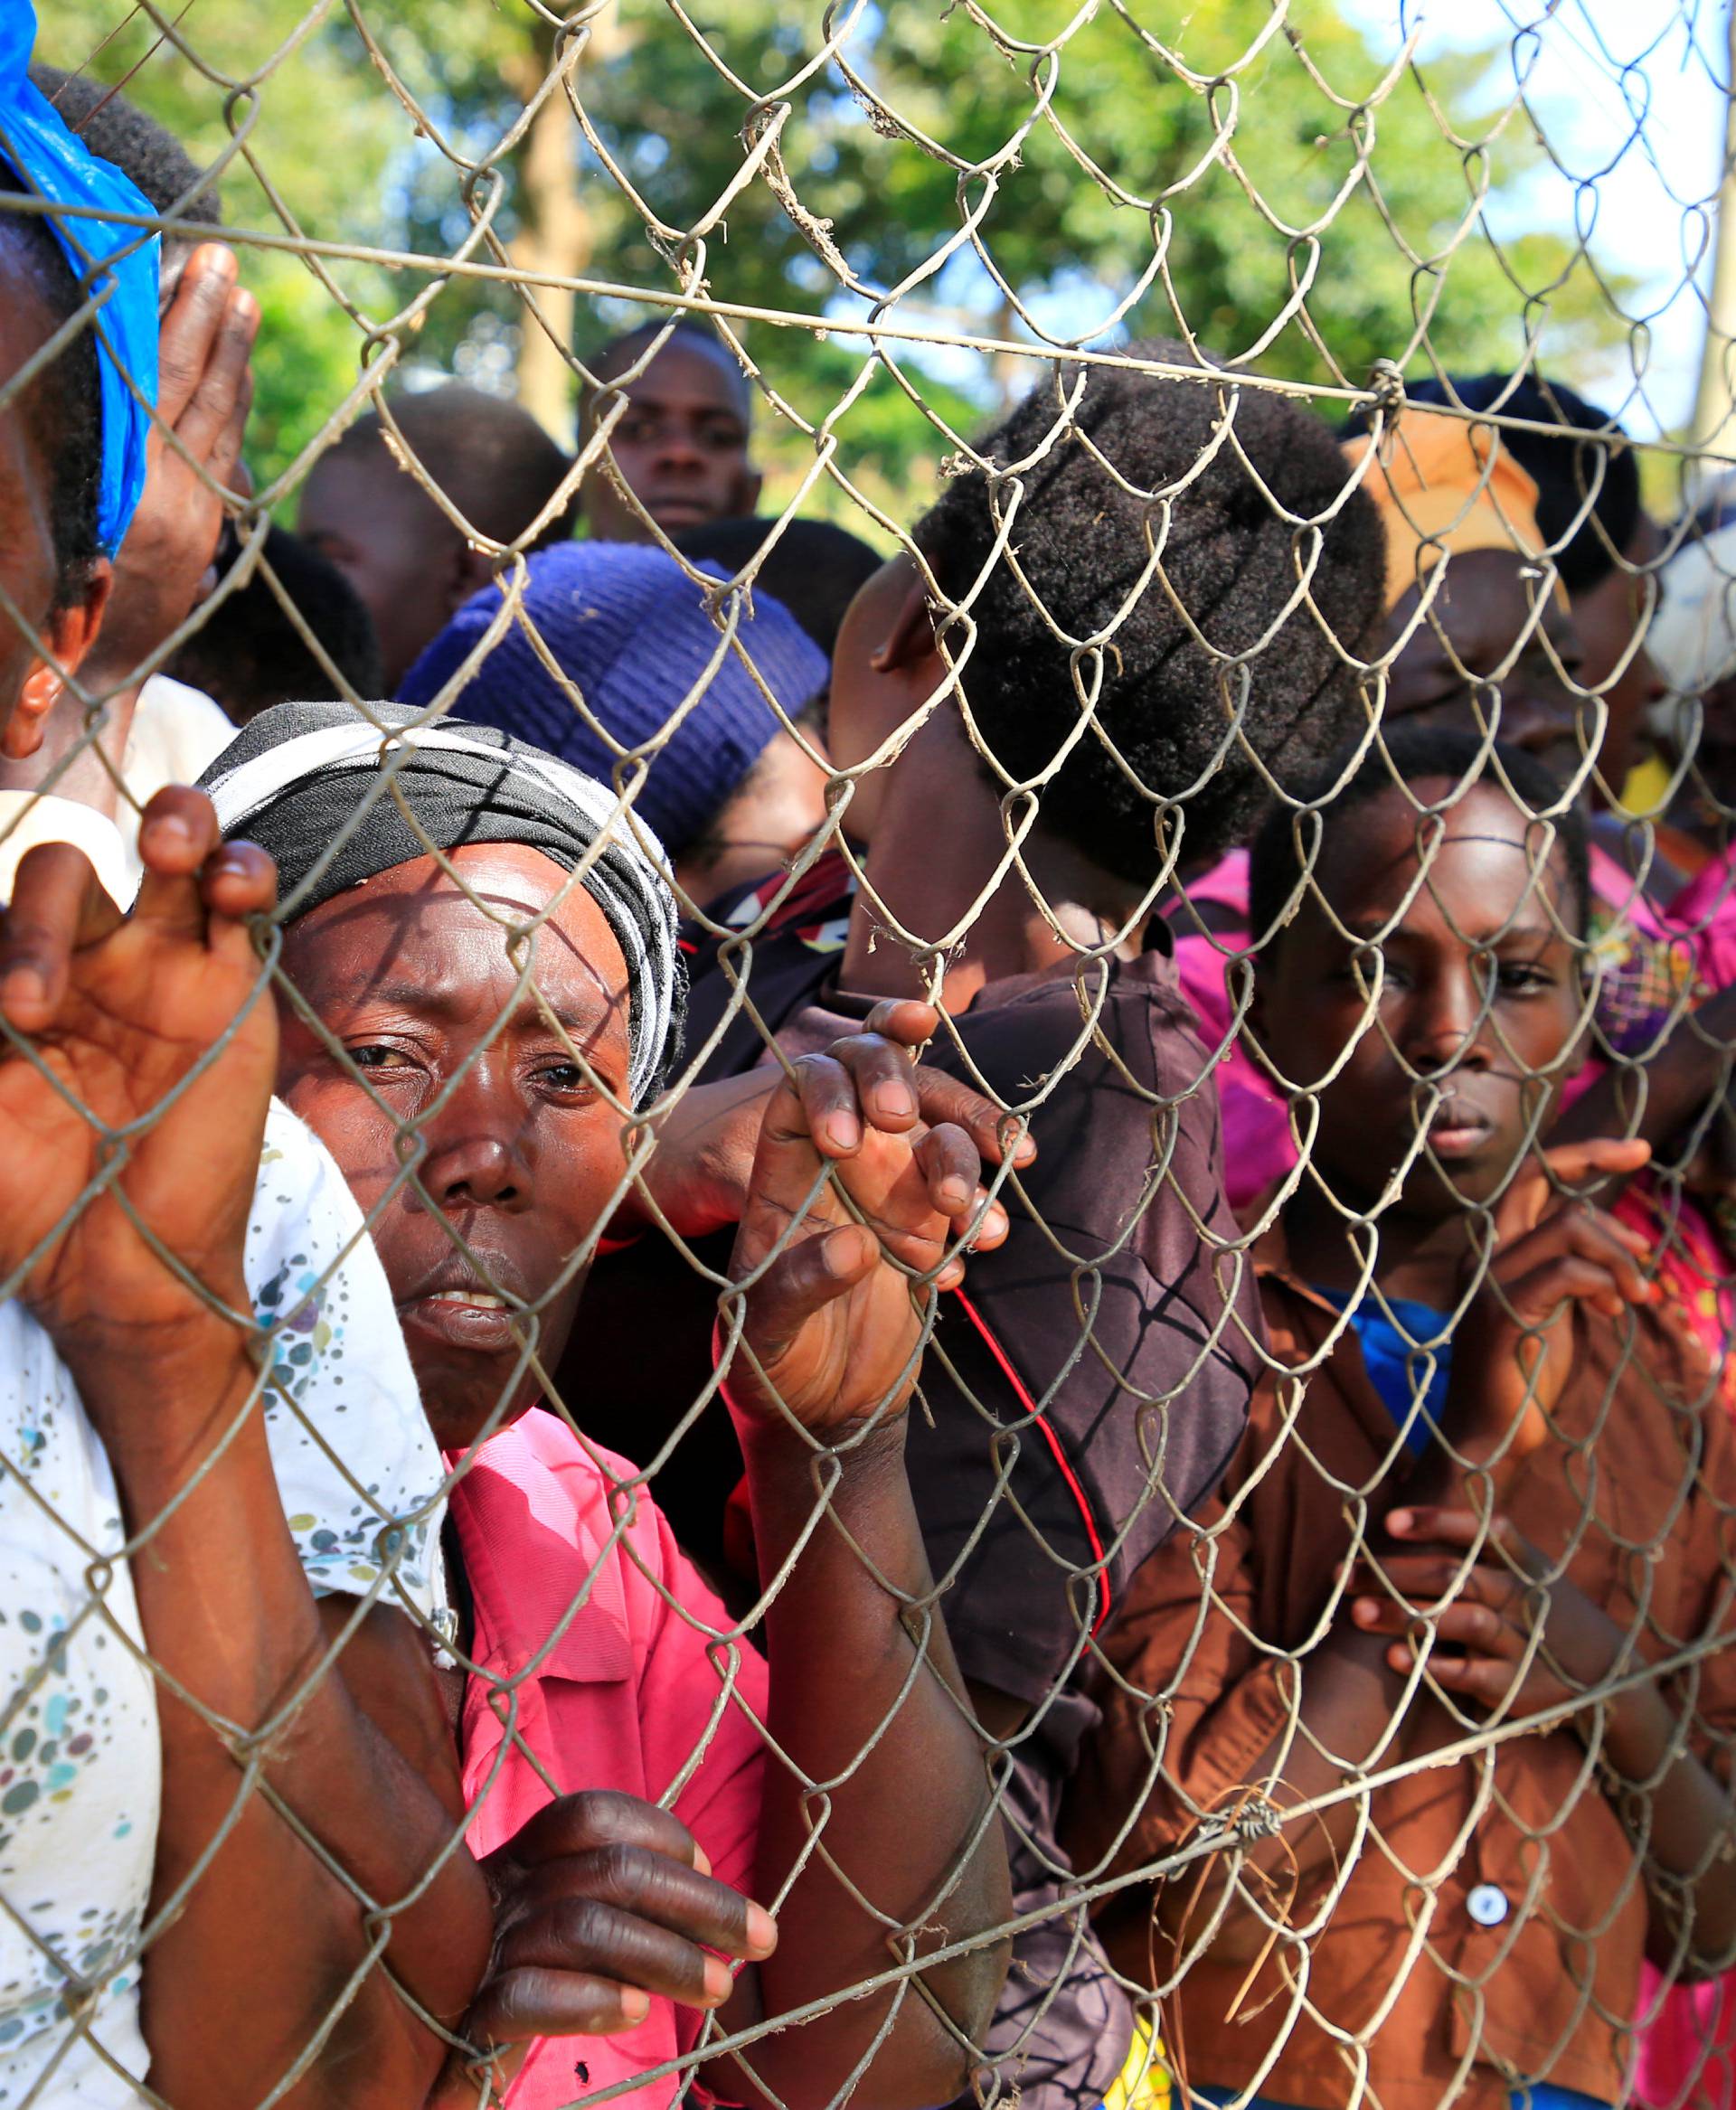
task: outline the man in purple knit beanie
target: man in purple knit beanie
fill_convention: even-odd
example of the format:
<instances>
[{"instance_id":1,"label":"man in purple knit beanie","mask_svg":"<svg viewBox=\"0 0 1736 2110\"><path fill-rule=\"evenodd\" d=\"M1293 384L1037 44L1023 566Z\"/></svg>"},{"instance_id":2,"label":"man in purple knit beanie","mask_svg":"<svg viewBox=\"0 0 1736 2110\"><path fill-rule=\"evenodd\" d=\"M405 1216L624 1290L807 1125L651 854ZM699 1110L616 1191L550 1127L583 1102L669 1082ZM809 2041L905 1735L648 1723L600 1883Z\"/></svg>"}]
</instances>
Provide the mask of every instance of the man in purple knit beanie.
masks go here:
<instances>
[{"instance_id":1,"label":"man in purple knit beanie","mask_svg":"<svg viewBox=\"0 0 1736 2110\"><path fill-rule=\"evenodd\" d=\"M541 746L606 783L630 785L641 756L648 766L632 809L663 841L682 890L699 907L803 848L825 824L826 774L781 725L760 683L793 721L825 694L829 662L780 602L758 591L731 645L708 607L706 591L665 551L641 543L561 543L532 554L522 611L466 679L462 671L501 612L503 585L489 585L469 600L416 660L400 688L400 701L421 709L448 692L454 713ZM526 633L529 624L564 677L557 680ZM722 582L727 575L709 562L699 568Z\"/></svg>"}]
</instances>

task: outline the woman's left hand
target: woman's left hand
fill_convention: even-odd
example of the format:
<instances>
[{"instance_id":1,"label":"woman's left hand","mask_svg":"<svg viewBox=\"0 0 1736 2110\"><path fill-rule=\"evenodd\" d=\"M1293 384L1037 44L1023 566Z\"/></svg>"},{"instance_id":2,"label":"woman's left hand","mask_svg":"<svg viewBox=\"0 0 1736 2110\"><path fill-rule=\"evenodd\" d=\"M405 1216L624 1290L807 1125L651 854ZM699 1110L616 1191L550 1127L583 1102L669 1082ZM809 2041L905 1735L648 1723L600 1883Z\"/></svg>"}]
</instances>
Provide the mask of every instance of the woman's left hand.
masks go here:
<instances>
[{"instance_id":1,"label":"woman's left hand","mask_svg":"<svg viewBox=\"0 0 1736 2110\"><path fill-rule=\"evenodd\" d=\"M562 1796L542 1810L483 1864L495 1901L495 1961L465 2024L465 2034L477 2045L507 2046L545 2036L618 2035L645 2021L655 1997L705 2011L722 2007L734 1991L735 1973L727 1959L757 1963L776 1947L776 1925L763 1908L714 1878L693 1835L669 1811L621 1792L594 1790Z\"/></svg>"},{"instance_id":2,"label":"woman's left hand","mask_svg":"<svg viewBox=\"0 0 1736 2110\"><path fill-rule=\"evenodd\" d=\"M1547 1580L1547 1564L1505 1517L1487 1521L1468 1510L1419 1507L1395 1510L1386 1520L1386 1530L1407 1549L1380 1556L1381 1595L1363 1589L1351 1599L1351 1616L1361 1631L1394 1636L1386 1656L1393 1671L1408 1675L1425 1654L1416 1630L1428 1629L1427 1675L1445 1691L1520 1720L1580 1698L1607 1677L1618 1660L1623 1637L1612 1621L1565 1577Z\"/></svg>"},{"instance_id":3,"label":"woman's left hand","mask_svg":"<svg viewBox=\"0 0 1736 2110\"><path fill-rule=\"evenodd\" d=\"M965 1275L964 1247L996 1247L1007 1235L1006 1212L983 1190L978 1147L964 1128L949 1123L929 1128L913 1116L892 1131L848 1109L846 1128L830 1092L804 1091L798 1062L797 1079L782 1078L766 1110L731 1270L738 1283L758 1276L747 1292L744 1334L728 1366L728 1395L739 1416L767 1422L787 1414L813 1433L833 1436L875 1413L901 1414L915 1383L926 1305L936 1290L956 1286ZM827 1124L826 1148L816 1137L820 1118Z\"/></svg>"}]
</instances>

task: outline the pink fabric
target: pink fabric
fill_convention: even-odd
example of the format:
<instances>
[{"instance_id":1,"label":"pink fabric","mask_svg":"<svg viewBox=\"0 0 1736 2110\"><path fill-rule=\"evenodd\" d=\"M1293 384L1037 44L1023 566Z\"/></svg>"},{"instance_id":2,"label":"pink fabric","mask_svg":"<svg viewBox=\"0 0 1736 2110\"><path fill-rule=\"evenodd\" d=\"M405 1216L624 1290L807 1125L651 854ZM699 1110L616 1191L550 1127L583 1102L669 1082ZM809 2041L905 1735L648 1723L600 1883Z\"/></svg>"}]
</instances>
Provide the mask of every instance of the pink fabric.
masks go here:
<instances>
[{"instance_id":1,"label":"pink fabric","mask_svg":"<svg viewBox=\"0 0 1736 2110\"><path fill-rule=\"evenodd\" d=\"M1730 2110L1736 2102L1736 1973L1726 1973L1702 1984L1674 1987L1658 2001L1663 1981L1649 1964L1643 1969L1640 2013L1656 2015L1641 2032L1633 2087L1634 2101L1653 2110Z\"/></svg>"},{"instance_id":2,"label":"pink fabric","mask_svg":"<svg viewBox=\"0 0 1736 2110\"><path fill-rule=\"evenodd\" d=\"M1736 984L1736 845L1712 861L1670 903L1670 918L1675 925L1694 934L1699 968L1703 980L1714 990Z\"/></svg>"},{"instance_id":3,"label":"pink fabric","mask_svg":"<svg viewBox=\"0 0 1736 2110\"><path fill-rule=\"evenodd\" d=\"M1239 1213L1295 1163L1297 1154L1284 1103L1269 1080L1244 1051L1237 1039L1214 1071L1222 1107L1226 1194L1232 1210ZM1230 1036L1234 1011L1226 973L1247 946L1248 852L1238 849L1185 889L1190 901L1202 908L1209 904L1234 914L1242 927L1209 935L1185 931L1185 910L1176 912L1175 956L1181 989L1200 1020L1203 1040L1213 1050Z\"/></svg>"},{"instance_id":4,"label":"pink fabric","mask_svg":"<svg viewBox=\"0 0 1736 2110\"><path fill-rule=\"evenodd\" d=\"M553 1797L523 1749L510 1747L491 1780L506 1733L500 1716L515 1695L517 1732L561 1794L608 1787L655 1801L662 1797L719 1715L703 1759L672 1807L702 1845L719 1880L750 1889L766 1754L757 1724L764 1717L768 1673L764 1661L742 1641L709 1650L707 1629L731 1634L730 1616L680 1553L660 1512L643 1491L621 1502L630 1520L612 1545L611 1487L637 1476L627 1462L584 1446L561 1419L536 1408L487 1443L451 1496L451 1510L476 1608L475 1661L486 1674L467 1679L462 1710L463 1782L472 1851L482 1857L502 1845ZM508 2110L550 2110L642 2074L695 2045L703 2017L656 2000L646 2022L623 2037L538 2040L507 2094ZM682 2077L667 2077L613 2098L625 2110L651 2110L673 2101Z\"/></svg>"}]
</instances>

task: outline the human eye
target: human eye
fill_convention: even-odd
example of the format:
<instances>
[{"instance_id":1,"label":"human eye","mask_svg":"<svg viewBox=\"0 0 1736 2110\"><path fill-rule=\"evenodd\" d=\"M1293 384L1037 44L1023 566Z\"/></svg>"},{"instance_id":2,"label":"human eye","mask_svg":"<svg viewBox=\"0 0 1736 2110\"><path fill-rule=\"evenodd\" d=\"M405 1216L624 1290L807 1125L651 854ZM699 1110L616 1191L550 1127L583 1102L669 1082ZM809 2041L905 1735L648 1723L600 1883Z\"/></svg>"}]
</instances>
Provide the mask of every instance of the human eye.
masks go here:
<instances>
[{"instance_id":1,"label":"human eye","mask_svg":"<svg viewBox=\"0 0 1736 2110\"><path fill-rule=\"evenodd\" d=\"M397 1069L408 1070L415 1067L404 1050L385 1043L364 1041L345 1044L344 1052L353 1067L367 1071L379 1071Z\"/></svg>"},{"instance_id":2,"label":"human eye","mask_svg":"<svg viewBox=\"0 0 1736 2110\"><path fill-rule=\"evenodd\" d=\"M1385 990L1400 984L1402 980L1401 964L1388 956L1377 942L1360 945L1344 955L1329 978L1360 991Z\"/></svg>"},{"instance_id":3,"label":"human eye","mask_svg":"<svg viewBox=\"0 0 1736 2110\"><path fill-rule=\"evenodd\" d=\"M1554 987L1558 978L1550 967L1537 961L1514 960L1497 963L1495 972L1497 986L1505 993L1524 994Z\"/></svg>"},{"instance_id":4,"label":"human eye","mask_svg":"<svg viewBox=\"0 0 1736 2110\"><path fill-rule=\"evenodd\" d=\"M550 1096L570 1105L597 1097L596 1087L583 1067L567 1058L552 1058L535 1064L533 1074L536 1086Z\"/></svg>"}]
</instances>

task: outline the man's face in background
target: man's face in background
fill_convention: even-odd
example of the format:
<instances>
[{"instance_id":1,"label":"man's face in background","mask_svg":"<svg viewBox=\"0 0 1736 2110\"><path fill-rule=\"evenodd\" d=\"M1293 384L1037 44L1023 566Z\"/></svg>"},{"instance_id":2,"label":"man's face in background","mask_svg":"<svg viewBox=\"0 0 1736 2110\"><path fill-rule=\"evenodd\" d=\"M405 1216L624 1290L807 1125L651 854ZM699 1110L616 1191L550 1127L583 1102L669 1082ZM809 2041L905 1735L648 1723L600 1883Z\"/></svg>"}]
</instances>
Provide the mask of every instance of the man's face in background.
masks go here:
<instances>
[{"instance_id":1,"label":"man's face in background","mask_svg":"<svg viewBox=\"0 0 1736 2110\"><path fill-rule=\"evenodd\" d=\"M723 348L686 331L675 334L625 391L628 401L609 436L616 469L659 528L671 538L695 526L753 514L762 481L749 461L750 399L747 382ZM584 484L583 507L590 535L599 541L646 542L649 533L600 466L591 469ZM599 378L607 381L634 364L644 345L622 346L605 363ZM585 410L587 439L598 411L594 396Z\"/></svg>"}]
</instances>

